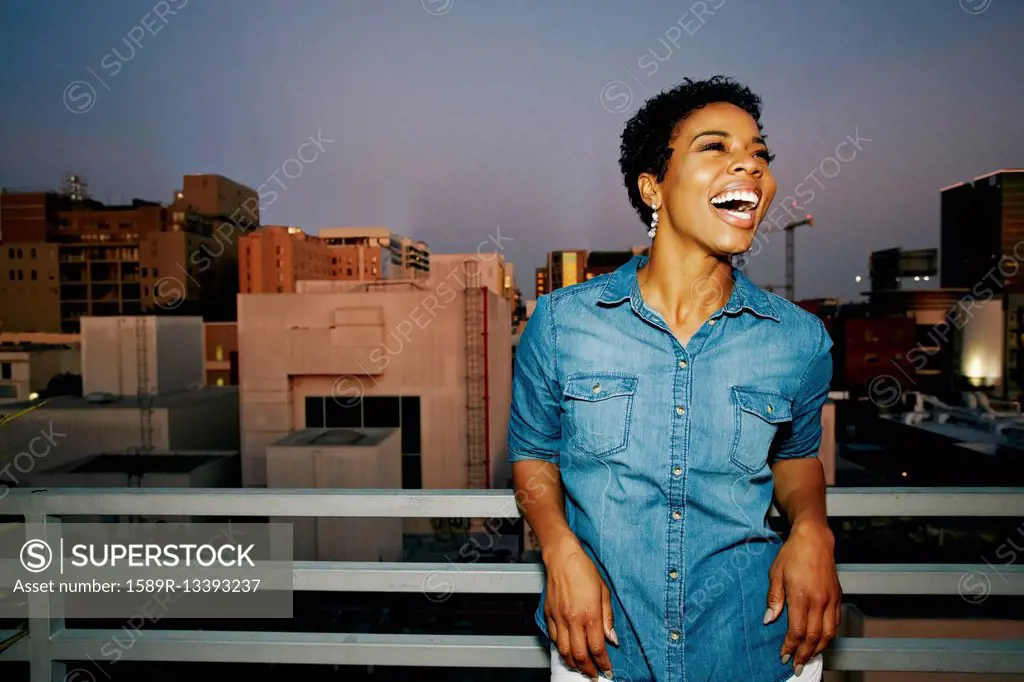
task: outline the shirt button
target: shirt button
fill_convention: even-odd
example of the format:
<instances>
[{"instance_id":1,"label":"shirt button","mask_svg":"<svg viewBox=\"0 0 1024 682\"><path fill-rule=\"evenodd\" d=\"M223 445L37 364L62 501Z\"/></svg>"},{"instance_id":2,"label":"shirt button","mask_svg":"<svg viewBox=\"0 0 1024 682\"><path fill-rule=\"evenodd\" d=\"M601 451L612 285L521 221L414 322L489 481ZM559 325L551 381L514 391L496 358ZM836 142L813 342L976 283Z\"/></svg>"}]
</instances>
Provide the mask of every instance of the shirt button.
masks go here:
<instances>
[{"instance_id":1,"label":"shirt button","mask_svg":"<svg viewBox=\"0 0 1024 682\"><path fill-rule=\"evenodd\" d=\"M707 323L711 326L714 326L716 323L716 319L712 319Z\"/></svg>"},{"instance_id":2,"label":"shirt button","mask_svg":"<svg viewBox=\"0 0 1024 682\"><path fill-rule=\"evenodd\" d=\"M680 639L680 633L676 631L672 631L670 634L671 639L675 641Z\"/></svg>"},{"instance_id":3,"label":"shirt button","mask_svg":"<svg viewBox=\"0 0 1024 682\"><path fill-rule=\"evenodd\" d=\"M687 367L687 362L684 360L680 360L678 364L679 368L684 369Z\"/></svg>"},{"instance_id":4,"label":"shirt button","mask_svg":"<svg viewBox=\"0 0 1024 682\"><path fill-rule=\"evenodd\" d=\"M685 408L679 405L676 409L677 414L681 416L681 415L685 414Z\"/></svg>"},{"instance_id":5,"label":"shirt button","mask_svg":"<svg viewBox=\"0 0 1024 682\"><path fill-rule=\"evenodd\" d=\"M773 413L774 410L773 405L769 404L767 406L767 411L769 414Z\"/></svg>"},{"instance_id":6,"label":"shirt button","mask_svg":"<svg viewBox=\"0 0 1024 682\"><path fill-rule=\"evenodd\" d=\"M674 569L669 572L669 577L674 580L678 578L678 572Z\"/></svg>"},{"instance_id":7,"label":"shirt button","mask_svg":"<svg viewBox=\"0 0 1024 682\"><path fill-rule=\"evenodd\" d=\"M677 466L673 468L673 474L676 476L680 476L682 473L682 468L678 466Z\"/></svg>"},{"instance_id":8,"label":"shirt button","mask_svg":"<svg viewBox=\"0 0 1024 682\"><path fill-rule=\"evenodd\" d=\"M677 510L673 511L672 515L673 519L678 520L681 518L681 513Z\"/></svg>"},{"instance_id":9,"label":"shirt button","mask_svg":"<svg viewBox=\"0 0 1024 682\"><path fill-rule=\"evenodd\" d=\"M601 388L599 384L595 384L593 387L593 393L597 394L600 393Z\"/></svg>"}]
</instances>

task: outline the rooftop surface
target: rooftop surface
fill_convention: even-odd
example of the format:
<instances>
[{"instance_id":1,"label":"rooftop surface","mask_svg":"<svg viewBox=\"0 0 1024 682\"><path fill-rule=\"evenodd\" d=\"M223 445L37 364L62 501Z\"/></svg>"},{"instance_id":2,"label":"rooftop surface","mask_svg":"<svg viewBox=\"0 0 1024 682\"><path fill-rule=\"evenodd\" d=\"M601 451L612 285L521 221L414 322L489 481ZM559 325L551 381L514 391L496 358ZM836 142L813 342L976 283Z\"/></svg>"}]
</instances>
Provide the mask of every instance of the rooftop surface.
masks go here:
<instances>
[{"instance_id":1,"label":"rooftop surface","mask_svg":"<svg viewBox=\"0 0 1024 682\"><path fill-rule=\"evenodd\" d=\"M44 400L5 405L5 410L14 411L38 405L40 410L81 409L139 409L139 402L136 395L124 396L109 395L110 402L90 402L88 396L77 397L65 395ZM230 395L237 395L239 389L235 386L224 386L220 387L207 387L154 395L152 405L153 409L175 408L206 401L220 399Z\"/></svg>"},{"instance_id":2,"label":"rooftop surface","mask_svg":"<svg viewBox=\"0 0 1024 682\"><path fill-rule=\"evenodd\" d=\"M307 428L293 432L273 443L273 446L349 446L370 447L375 446L385 441L397 429L385 428Z\"/></svg>"},{"instance_id":3,"label":"rooftop surface","mask_svg":"<svg viewBox=\"0 0 1024 682\"><path fill-rule=\"evenodd\" d=\"M235 452L226 452L222 455L214 454L199 454L175 453L138 455L124 454L99 454L76 460L47 471L46 473L65 473L88 474L121 473L130 472L144 474L177 474L190 472L215 461L236 456Z\"/></svg>"},{"instance_id":4,"label":"rooftop surface","mask_svg":"<svg viewBox=\"0 0 1024 682\"><path fill-rule=\"evenodd\" d=\"M916 428L957 441L967 444L977 444L1003 448L1020 451L1020 447L1015 444L1007 435L1000 434L961 424L948 423L941 424L933 420L926 420L919 423L907 426L911 428ZM901 414L888 414L878 416L889 421L900 422ZM971 448L982 453L985 449Z\"/></svg>"},{"instance_id":5,"label":"rooftop surface","mask_svg":"<svg viewBox=\"0 0 1024 682\"><path fill-rule=\"evenodd\" d=\"M29 342L21 343L0 343L0 353L8 353L13 352L18 353L48 351L53 350L78 350L80 346L77 342L73 344L67 343L51 343Z\"/></svg>"}]
</instances>

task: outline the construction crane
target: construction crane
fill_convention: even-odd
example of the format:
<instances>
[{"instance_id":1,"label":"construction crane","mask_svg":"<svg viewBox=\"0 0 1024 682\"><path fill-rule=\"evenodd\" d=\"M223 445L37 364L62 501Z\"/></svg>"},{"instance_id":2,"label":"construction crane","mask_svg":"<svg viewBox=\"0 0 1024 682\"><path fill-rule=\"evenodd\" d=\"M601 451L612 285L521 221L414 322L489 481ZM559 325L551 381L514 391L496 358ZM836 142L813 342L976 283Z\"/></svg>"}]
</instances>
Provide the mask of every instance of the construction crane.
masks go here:
<instances>
[{"instance_id":1,"label":"construction crane","mask_svg":"<svg viewBox=\"0 0 1024 682\"><path fill-rule=\"evenodd\" d=\"M791 222L782 228L785 233L786 261L786 282L784 286L785 296L789 301L795 301L795 229L803 225L813 226L813 216L807 213L803 219ZM769 291L774 291L779 285L766 285L764 288ZM794 200L793 206L797 206Z\"/></svg>"},{"instance_id":2,"label":"construction crane","mask_svg":"<svg viewBox=\"0 0 1024 682\"><path fill-rule=\"evenodd\" d=\"M786 234L786 288L788 300L795 301L795 235L794 231L796 228L804 225L813 226L813 218L811 214L806 214L804 219L787 224L783 229Z\"/></svg>"}]
</instances>

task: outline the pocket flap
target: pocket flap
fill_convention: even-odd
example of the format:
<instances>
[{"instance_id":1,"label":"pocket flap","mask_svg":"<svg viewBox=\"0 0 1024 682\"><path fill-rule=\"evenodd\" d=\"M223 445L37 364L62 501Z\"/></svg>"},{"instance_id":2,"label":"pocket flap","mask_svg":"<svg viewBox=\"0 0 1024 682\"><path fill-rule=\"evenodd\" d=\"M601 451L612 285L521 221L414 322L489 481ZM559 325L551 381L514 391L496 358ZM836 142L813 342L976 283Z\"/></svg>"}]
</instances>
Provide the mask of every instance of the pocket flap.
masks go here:
<instances>
[{"instance_id":1,"label":"pocket flap","mask_svg":"<svg viewBox=\"0 0 1024 682\"><path fill-rule=\"evenodd\" d=\"M638 381L638 377L623 374L589 373L587 374L574 374L568 378L563 392L567 396L575 399L589 401L597 401L615 397L633 395Z\"/></svg>"},{"instance_id":2,"label":"pocket flap","mask_svg":"<svg viewBox=\"0 0 1024 682\"><path fill-rule=\"evenodd\" d=\"M776 390L734 386L732 390L740 409L759 417L765 421L771 423L787 422L792 420L792 399Z\"/></svg>"}]
</instances>

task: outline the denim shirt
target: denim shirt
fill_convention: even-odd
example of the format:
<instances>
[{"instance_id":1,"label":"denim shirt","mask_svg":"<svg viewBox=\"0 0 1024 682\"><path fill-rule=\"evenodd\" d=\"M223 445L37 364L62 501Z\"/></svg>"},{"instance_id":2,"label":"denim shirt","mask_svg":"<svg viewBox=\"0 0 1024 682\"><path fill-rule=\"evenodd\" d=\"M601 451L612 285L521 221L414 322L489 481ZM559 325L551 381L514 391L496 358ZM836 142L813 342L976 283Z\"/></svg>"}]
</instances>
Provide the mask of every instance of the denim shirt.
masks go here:
<instances>
[{"instance_id":1,"label":"denim shirt","mask_svg":"<svg viewBox=\"0 0 1024 682\"><path fill-rule=\"evenodd\" d=\"M770 569L783 540L766 524L773 493L772 463L778 459L816 457L821 439L821 411L832 377L831 341L820 320L792 303L758 288L741 271L733 269L734 287L727 304L713 314L683 347L660 315L643 303L636 272L646 259L640 255L612 273L540 297L518 345L508 437L509 460L540 459L557 463L566 493L566 520L609 587L618 646L608 645L615 681L703 682L713 680L768 682L788 679L794 671L779 660L788 621L786 611L771 625L764 625ZM535 619L546 636L542 595ZM529 491L547 482L530 482Z\"/></svg>"}]
</instances>

